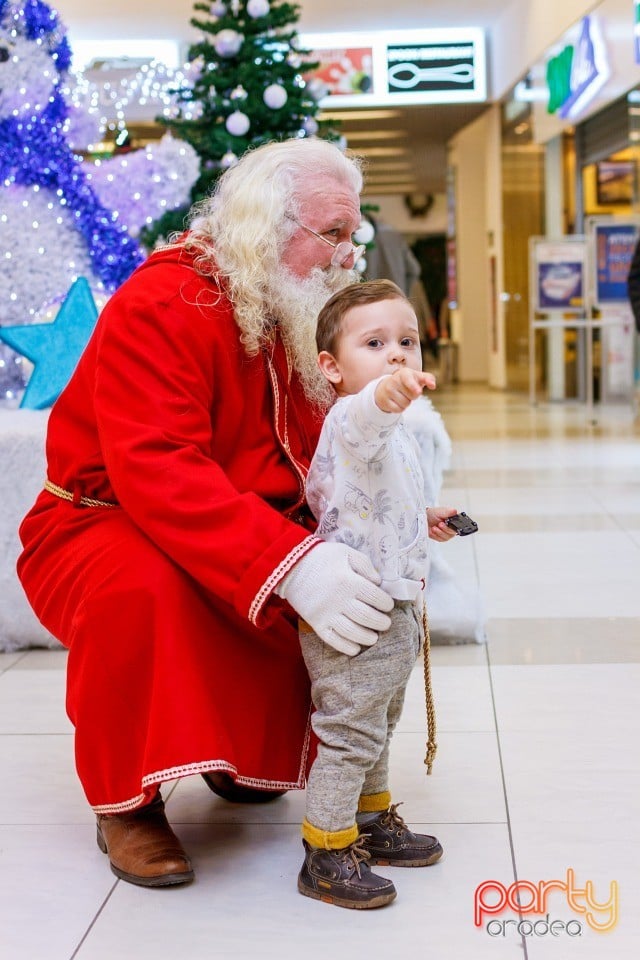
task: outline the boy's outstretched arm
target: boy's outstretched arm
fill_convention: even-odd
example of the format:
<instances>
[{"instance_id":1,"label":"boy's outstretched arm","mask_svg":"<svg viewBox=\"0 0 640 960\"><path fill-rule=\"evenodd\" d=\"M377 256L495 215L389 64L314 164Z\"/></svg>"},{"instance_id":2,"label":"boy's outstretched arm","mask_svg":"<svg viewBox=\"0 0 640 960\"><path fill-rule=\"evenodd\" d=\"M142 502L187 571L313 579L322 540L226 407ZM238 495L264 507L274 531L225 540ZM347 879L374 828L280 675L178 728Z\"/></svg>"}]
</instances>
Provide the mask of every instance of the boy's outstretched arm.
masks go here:
<instances>
[{"instance_id":1,"label":"boy's outstretched arm","mask_svg":"<svg viewBox=\"0 0 640 960\"><path fill-rule=\"evenodd\" d=\"M435 389L436 385L435 377L431 374L405 367L401 367L391 375L384 377L377 385L374 395L375 402L379 409L388 413L399 413L403 411L416 399L420 396L425 388Z\"/></svg>"}]
</instances>

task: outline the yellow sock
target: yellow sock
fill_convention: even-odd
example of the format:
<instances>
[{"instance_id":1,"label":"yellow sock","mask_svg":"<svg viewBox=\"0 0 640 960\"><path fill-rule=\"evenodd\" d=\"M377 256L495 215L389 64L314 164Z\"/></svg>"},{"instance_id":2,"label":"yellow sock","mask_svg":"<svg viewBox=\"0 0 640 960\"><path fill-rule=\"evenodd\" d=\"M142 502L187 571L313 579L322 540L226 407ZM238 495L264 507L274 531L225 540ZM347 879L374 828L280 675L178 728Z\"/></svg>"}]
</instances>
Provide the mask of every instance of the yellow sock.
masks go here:
<instances>
[{"instance_id":1,"label":"yellow sock","mask_svg":"<svg viewBox=\"0 0 640 960\"><path fill-rule=\"evenodd\" d=\"M305 818L302 824L302 836L311 846L322 849L331 850L342 849L351 845L357 838L359 834L359 830L357 824L344 830L338 831L325 831L316 827Z\"/></svg>"},{"instance_id":2,"label":"yellow sock","mask_svg":"<svg viewBox=\"0 0 640 960\"><path fill-rule=\"evenodd\" d=\"M361 795L358 805L358 813L379 812L385 811L389 808L391 801L391 795L389 791L382 792L370 795Z\"/></svg>"}]
</instances>

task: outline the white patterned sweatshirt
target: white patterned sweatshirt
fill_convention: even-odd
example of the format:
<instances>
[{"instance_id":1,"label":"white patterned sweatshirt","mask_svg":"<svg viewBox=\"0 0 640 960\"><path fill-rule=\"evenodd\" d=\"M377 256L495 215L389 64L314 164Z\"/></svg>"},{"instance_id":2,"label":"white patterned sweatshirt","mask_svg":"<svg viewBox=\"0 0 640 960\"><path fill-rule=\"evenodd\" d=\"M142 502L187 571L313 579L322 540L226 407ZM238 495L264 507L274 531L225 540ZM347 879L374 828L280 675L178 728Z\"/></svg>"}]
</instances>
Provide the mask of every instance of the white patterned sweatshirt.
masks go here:
<instances>
[{"instance_id":1,"label":"white patterned sweatshirt","mask_svg":"<svg viewBox=\"0 0 640 960\"><path fill-rule=\"evenodd\" d=\"M382 578L382 588L395 599L416 601L424 588L428 569L428 537L424 483L416 440L404 424L402 414L386 413L377 407L373 395L380 378L369 384L357 394L339 399L328 413L310 466L306 483L307 502L318 523L317 535L324 540L343 543L366 554Z\"/></svg>"}]
</instances>

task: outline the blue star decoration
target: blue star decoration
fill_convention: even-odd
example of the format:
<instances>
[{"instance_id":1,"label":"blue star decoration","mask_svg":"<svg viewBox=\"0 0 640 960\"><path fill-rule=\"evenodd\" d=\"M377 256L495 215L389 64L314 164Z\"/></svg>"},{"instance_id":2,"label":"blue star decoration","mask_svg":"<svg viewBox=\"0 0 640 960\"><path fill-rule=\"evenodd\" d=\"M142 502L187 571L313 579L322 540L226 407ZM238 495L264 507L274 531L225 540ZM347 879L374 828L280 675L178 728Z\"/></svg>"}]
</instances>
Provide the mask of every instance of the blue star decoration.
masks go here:
<instances>
[{"instance_id":1,"label":"blue star decoration","mask_svg":"<svg viewBox=\"0 0 640 960\"><path fill-rule=\"evenodd\" d=\"M99 314L87 279L81 276L72 285L53 322L0 327L0 338L18 353L26 357L35 365L20 404L20 408L43 409L52 405L67 384L95 326Z\"/></svg>"}]
</instances>

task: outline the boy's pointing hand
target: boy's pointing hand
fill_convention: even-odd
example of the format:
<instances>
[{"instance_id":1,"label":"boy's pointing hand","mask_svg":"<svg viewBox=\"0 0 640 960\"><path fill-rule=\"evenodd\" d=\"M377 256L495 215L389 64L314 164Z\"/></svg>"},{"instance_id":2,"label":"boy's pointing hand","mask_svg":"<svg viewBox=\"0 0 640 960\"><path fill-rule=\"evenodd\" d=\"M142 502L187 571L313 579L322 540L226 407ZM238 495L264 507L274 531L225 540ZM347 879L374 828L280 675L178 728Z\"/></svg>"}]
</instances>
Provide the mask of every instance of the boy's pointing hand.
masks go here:
<instances>
[{"instance_id":1,"label":"boy's pointing hand","mask_svg":"<svg viewBox=\"0 0 640 960\"><path fill-rule=\"evenodd\" d=\"M435 389L436 385L435 377L431 374L405 367L401 367L392 374L383 378L377 385L374 395L376 405L384 412L393 413L399 413L406 409L425 389Z\"/></svg>"}]
</instances>

